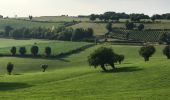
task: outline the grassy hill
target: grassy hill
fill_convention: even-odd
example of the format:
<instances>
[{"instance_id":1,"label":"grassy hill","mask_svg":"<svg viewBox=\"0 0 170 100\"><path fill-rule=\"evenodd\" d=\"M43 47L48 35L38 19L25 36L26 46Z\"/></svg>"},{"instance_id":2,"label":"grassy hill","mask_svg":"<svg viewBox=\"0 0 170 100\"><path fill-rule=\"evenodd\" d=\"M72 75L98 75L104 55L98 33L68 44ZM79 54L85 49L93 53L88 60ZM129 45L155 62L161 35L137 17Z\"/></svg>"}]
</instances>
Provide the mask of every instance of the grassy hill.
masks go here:
<instances>
[{"instance_id":1,"label":"grassy hill","mask_svg":"<svg viewBox=\"0 0 170 100\"><path fill-rule=\"evenodd\" d=\"M11 19L0 19L0 31L3 31L5 27L5 26L9 25L14 28L18 28L25 27L30 28L39 27L43 27L50 28L54 26L54 27L58 27L63 25L65 23L59 23L61 22L55 23L41 22L34 22L21 20Z\"/></svg>"},{"instance_id":2,"label":"grassy hill","mask_svg":"<svg viewBox=\"0 0 170 100\"><path fill-rule=\"evenodd\" d=\"M0 69L0 98L7 100L43 100L55 100L53 99L66 100L66 99L73 100L108 100L112 99L117 100L169 100L170 84L170 72L169 74L170 69L168 65L170 64L169 60L167 60L165 56L162 55L162 48L165 46L156 46L157 50L156 54L151 58L150 62L145 63L142 57L141 58L138 54L139 46L115 45L107 44L103 44L90 48L84 51L61 59L43 59L25 58L1 57L0 60L1 64ZM97 48L102 46L111 47L116 52L120 54L124 54L126 58L125 62L121 65L116 65L117 69L118 67L117 72L113 72L107 73L101 72L100 68L95 69L88 66L87 61L87 56ZM6 73L5 64L10 61L15 64L14 75L9 76L3 73ZM49 69L48 67L47 72L43 73L40 67L41 63L45 64L49 64Z\"/></svg>"},{"instance_id":3,"label":"grassy hill","mask_svg":"<svg viewBox=\"0 0 170 100\"><path fill-rule=\"evenodd\" d=\"M10 50L12 46L16 46L17 48L17 52L19 49L19 48L24 46L24 48L25 46L27 50L27 54L31 54L30 50L33 45L35 45L39 47L39 54L45 55L44 54L45 47L51 47L52 51L52 55L56 55L62 52L63 53L67 52L71 50L75 50L74 49L82 47L91 43L82 42L78 43L80 42L73 42L67 41L69 42L60 41L56 41L40 40L21 40L5 39L0 39L0 54L10 54ZM19 52L16 53L19 54Z\"/></svg>"},{"instance_id":4,"label":"grassy hill","mask_svg":"<svg viewBox=\"0 0 170 100\"><path fill-rule=\"evenodd\" d=\"M72 22L73 20L76 21L89 21L89 18L81 18L77 17L63 16L43 16L39 17L35 17L34 16L33 21L43 21L56 22ZM30 19L27 18L22 18L28 20Z\"/></svg>"}]
</instances>

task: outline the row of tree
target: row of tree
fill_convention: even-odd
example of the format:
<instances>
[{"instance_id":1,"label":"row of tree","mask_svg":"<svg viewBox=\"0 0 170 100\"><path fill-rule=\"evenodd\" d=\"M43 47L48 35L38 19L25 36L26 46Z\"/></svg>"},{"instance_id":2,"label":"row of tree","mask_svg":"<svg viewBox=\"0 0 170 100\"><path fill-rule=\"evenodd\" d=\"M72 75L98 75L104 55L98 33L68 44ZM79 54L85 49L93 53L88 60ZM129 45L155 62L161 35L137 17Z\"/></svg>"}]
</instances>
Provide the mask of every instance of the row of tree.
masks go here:
<instances>
[{"instance_id":1,"label":"row of tree","mask_svg":"<svg viewBox=\"0 0 170 100\"><path fill-rule=\"evenodd\" d=\"M150 20L155 21L157 19L168 19L169 21L170 17L170 13L159 15L160 14L156 14L150 17L149 15L135 13L131 14L122 13L110 12L106 12L103 14L91 14L89 18L90 18L91 21L96 21L94 20L98 19L102 21L110 21L108 20L115 21L119 21L119 19L130 19L131 21L138 22L142 19L152 19Z\"/></svg>"},{"instance_id":2,"label":"row of tree","mask_svg":"<svg viewBox=\"0 0 170 100\"><path fill-rule=\"evenodd\" d=\"M93 35L94 33L92 28L85 29L81 28L77 28L77 29L61 27L57 28L44 28L40 27L36 28L25 28L25 27L17 29L14 29L10 26L6 26L4 30L4 33L0 33L4 35L3 36L7 37L20 38L28 38L45 39L59 40L70 41L79 41L91 38L93 38Z\"/></svg>"},{"instance_id":3,"label":"row of tree","mask_svg":"<svg viewBox=\"0 0 170 100\"><path fill-rule=\"evenodd\" d=\"M99 66L105 71L107 71L106 66L109 65L113 68L114 71L115 67L115 63L119 62L121 65L122 60L123 62L125 57L123 56L125 55L119 55L114 52L113 49L104 47L100 47L102 48L99 48L89 55L91 56L88 57L88 61L89 65L94 66L95 68ZM153 56L153 55L156 51L155 47L151 45L146 45L142 47L141 47L139 51L140 56L142 56L146 62L150 60L148 59ZM167 56L168 59L170 59L170 45L168 46L167 46L163 49L163 53L166 57Z\"/></svg>"},{"instance_id":4,"label":"row of tree","mask_svg":"<svg viewBox=\"0 0 170 100\"><path fill-rule=\"evenodd\" d=\"M144 30L145 27L144 24L135 24L134 22L130 22L128 20L125 24L125 26L127 30L131 30L136 29L140 31Z\"/></svg>"},{"instance_id":5,"label":"row of tree","mask_svg":"<svg viewBox=\"0 0 170 100\"><path fill-rule=\"evenodd\" d=\"M30 52L31 50L31 54L34 56L37 56L39 52L39 47L37 46L32 46ZM25 56L27 52L26 48L24 47L20 47L18 52L19 52L21 56ZM47 57L51 55L51 51L52 53L51 47L45 47L45 49L44 53L45 53ZM14 55L15 57L17 50L17 48L16 47L12 47L10 51L13 57Z\"/></svg>"}]
</instances>

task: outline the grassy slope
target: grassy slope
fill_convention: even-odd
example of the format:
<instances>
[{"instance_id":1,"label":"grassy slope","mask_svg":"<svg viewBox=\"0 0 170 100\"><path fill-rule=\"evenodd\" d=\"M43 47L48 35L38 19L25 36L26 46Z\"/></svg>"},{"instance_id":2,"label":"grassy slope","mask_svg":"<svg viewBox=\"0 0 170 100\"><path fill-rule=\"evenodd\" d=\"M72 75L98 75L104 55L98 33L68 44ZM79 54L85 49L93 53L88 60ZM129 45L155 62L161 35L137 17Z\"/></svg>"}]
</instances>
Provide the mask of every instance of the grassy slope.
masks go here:
<instances>
[{"instance_id":1,"label":"grassy slope","mask_svg":"<svg viewBox=\"0 0 170 100\"><path fill-rule=\"evenodd\" d=\"M138 52L139 46L128 46L110 45L104 44L108 47L113 47L115 51L125 55L127 60L121 65L115 65L119 68L118 72L112 73L104 73L100 72L100 68L96 69L96 70L88 66L86 62L86 58L89 54L89 53L93 51L101 45L86 50L78 54L75 54L64 59L64 61L56 60L48 60L36 59L4 58L0 58L0 62L6 63L8 59L12 59L16 61L14 62L20 63L22 62L25 63L29 62L32 63L24 67L20 65L16 66L16 70L13 72L17 73L17 68L21 67L20 71L21 75L12 75L14 76L1 75L0 82L1 80L0 87L0 99L11 100L11 99L16 100L20 99L21 100L25 99L26 100L51 100L58 99L60 100L64 99L75 100L75 99L80 100L88 100L86 99L93 100L103 99L112 100L110 99L119 100L169 100L170 86L170 74L169 72L170 70L169 66L170 62L162 55L162 46L158 46L156 54L153 57L150 62L145 63L141 57L139 57ZM45 73L38 71L39 66L34 63L43 62L45 63L49 61L49 63L54 63L55 67L50 66L47 72ZM26 68L29 70L24 70L21 68Z\"/></svg>"},{"instance_id":2,"label":"grassy slope","mask_svg":"<svg viewBox=\"0 0 170 100\"><path fill-rule=\"evenodd\" d=\"M30 43L28 44L24 44L24 42L25 42L27 41L23 41L23 44L22 43L19 45L18 46L17 43L21 43L18 41L16 42L16 40L13 40L10 42L14 41L16 44L10 45L12 44L10 44L8 47L6 44L6 47L0 47L0 54L10 54L10 50L12 46L16 46L17 48L17 54L19 54L18 49L19 51L19 48L23 46L26 47L27 51L27 54L31 54L30 50L33 45L35 45L39 47L39 54L44 54L45 48L46 47L51 47L52 51L52 55L54 55L58 54L62 52L64 53L65 52L69 52L67 51L73 50L77 48L79 48L88 44L89 44L91 43L82 42L78 43L80 42L72 42L56 41L52 41L46 42L48 41L44 42L46 41L41 42L43 41L33 40L34 41L28 40L27 43ZM9 42L6 43L7 45ZM33 44L36 43L38 44ZM0 41L1 43L1 39ZM5 42L4 44L5 46Z\"/></svg>"}]
</instances>

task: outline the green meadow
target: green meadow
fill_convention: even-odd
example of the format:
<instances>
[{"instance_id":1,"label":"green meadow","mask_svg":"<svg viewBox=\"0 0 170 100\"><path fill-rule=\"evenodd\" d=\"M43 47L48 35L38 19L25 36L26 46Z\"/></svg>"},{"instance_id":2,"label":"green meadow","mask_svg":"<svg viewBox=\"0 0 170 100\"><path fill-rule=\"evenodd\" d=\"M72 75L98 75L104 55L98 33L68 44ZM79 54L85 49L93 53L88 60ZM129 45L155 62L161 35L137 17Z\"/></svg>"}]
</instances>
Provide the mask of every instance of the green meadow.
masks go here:
<instances>
[{"instance_id":1,"label":"green meadow","mask_svg":"<svg viewBox=\"0 0 170 100\"><path fill-rule=\"evenodd\" d=\"M149 62L144 62L143 58L139 56L138 51L141 46L121 45L115 45L108 43L100 44L93 47L87 49L81 52L59 59L28 58L6 57L0 57L0 98L3 100L67 100L117 100L169 100L170 86L170 69L169 65L170 63L162 53L163 46L156 46L157 51L156 51L155 55L151 58ZM116 53L123 54L126 56L125 60L122 65L116 64L117 68L115 72L104 72L99 68L95 69L89 66L87 62L87 58L90 53L101 46L113 48ZM17 46L32 45L35 41L40 46L47 45L49 42L49 46L54 47L56 52L60 47L60 52L68 49L79 47L89 43L75 43L59 42L39 40L25 40L11 40L6 39L1 45L1 51L7 47L13 46L13 44L9 45L9 41L13 41ZM12 75L7 75L6 68L6 64L10 62L14 63L14 70ZM47 64L50 66L44 74L41 68L41 64ZM6 42L8 46L3 45ZM71 48L68 46L72 44ZM66 46L60 46L64 44ZM18 44L21 43L21 45Z\"/></svg>"}]
</instances>

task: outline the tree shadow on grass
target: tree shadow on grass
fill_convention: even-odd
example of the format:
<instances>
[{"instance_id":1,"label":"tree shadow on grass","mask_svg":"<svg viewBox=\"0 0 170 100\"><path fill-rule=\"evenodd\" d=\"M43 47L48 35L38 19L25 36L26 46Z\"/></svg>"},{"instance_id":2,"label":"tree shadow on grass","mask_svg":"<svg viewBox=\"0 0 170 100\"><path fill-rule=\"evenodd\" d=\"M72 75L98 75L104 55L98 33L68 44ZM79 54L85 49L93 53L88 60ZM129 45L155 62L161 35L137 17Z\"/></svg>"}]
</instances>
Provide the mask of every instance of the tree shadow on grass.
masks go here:
<instances>
[{"instance_id":1,"label":"tree shadow on grass","mask_svg":"<svg viewBox=\"0 0 170 100\"><path fill-rule=\"evenodd\" d=\"M144 70L142 68L134 67L121 67L119 68L115 68L113 71L113 69L106 71L101 71L104 73L113 73L126 72L132 72Z\"/></svg>"},{"instance_id":2,"label":"tree shadow on grass","mask_svg":"<svg viewBox=\"0 0 170 100\"><path fill-rule=\"evenodd\" d=\"M37 60L38 59L50 60L54 60L57 61L55 60L66 62L70 62L70 61L63 58L53 58L41 57L43 58L37 57L17 57L20 58L29 59L33 59Z\"/></svg>"},{"instance_id":3,"label":"tree shadow on grass","mask_svg":"<svg viewBox=\"0 0 170 100\"><path fill-rule=\"evenodd\" d=\"M0 91L7 91L20 89L25 88L31 87L33 86L25 83L20 83L14 82L16 83L4 82L0 82Z\"/></svg>"},{"instance_id":4,"label":"tree shadow on grass","mask_svg":"<svg viewBox=\"0 0 170 100\"><path fill-rule=\"evenodd\" d=\"M22 74L13 74L16 75L24 75Z\"/></svg>"}]
</instances>

